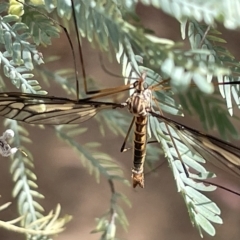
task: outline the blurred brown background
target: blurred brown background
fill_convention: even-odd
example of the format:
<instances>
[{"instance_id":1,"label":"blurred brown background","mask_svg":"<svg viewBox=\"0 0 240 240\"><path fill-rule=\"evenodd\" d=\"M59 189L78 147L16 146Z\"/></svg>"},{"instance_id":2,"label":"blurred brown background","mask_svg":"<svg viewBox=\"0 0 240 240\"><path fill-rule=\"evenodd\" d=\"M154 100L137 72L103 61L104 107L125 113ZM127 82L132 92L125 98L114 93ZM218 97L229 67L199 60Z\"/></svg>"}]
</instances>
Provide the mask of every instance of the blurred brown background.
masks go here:
<instances>
[{"instance_id":1,"label":"blurred brown background","mask_svg":"<svg viewBox=\"0 0 240 240\"><path fill-rule=\"evenodd\" d=\"M97 234L89 234L95 226L95 218L100 216L108 209L110 194L109 187L105 179L101 178L100 184L96 183L94 177L90 176L73 151L65 144L57 140L53 129L47 127L41 131L39 128L26 126L30 132L33 143L28 146L33 152L38 179L39 191L47 198L41 202L47 211L53 209L57 203L61 204L63 213L73 215L73 219L67 226L67 230L54 239L61 240L77 240L81 239L95 240L101 237ZM158 175L149 175L146 179L145 189L133 189L119 185L118 191L123 191L132 202L132 209L123 205L129 221L128 233L118 227L117 235L120 239L157 240L161 239L165 240L186 239L196 240L201 239L196 228L192 227L183 199L177 191L171 171L166 162L158 171ZM217 233L215 237L204 236L205 239L236 240L240 239L240 198L225 191L219 190L208 195L211 199L215 200L222 210L223 225L215 225ZM153 8L147 7L139 7L138 11L145 26L155 30L158 36L175 40L181 40L180 36L179 25L176 21ZM80 125L90 127L92 134L85 135L79 142L98 141L102 143L103 150L119 161L125 172L125 176L130 177L130 172L132 161L132 151L120 154L120 148L123 140L120 136L118 140L110 133L103 139L94 132L96 122L92 120ZM9 167L7 158L0 161L1 171L0 180L1 204L11 200L14 204L7 210L1 213L1 219L9 220L16 217L16 201L11 197L12 181L9 175ZM85 43L83 47L87 74L92 76L96 79L101 79L102 86L112 85L117 86L123 82L115 80L111 82L111 77L106 75L100 66L97 53ZM63 41L64 37L54 41L54 54L63 56L62 60L58 61L59 65L57 68L70 66L72 60L67 41ZM239 49L239 33L235 31L224 31L224 36L228 42L229 50L238 56ZM222 173L216 182L240 191L239 181L227 177ZM24 237L0 229L0 240L24 239ZM49 94L62 97L63 92L57 92L53 88ZM193 120L197 122L195 118L190 118L187 123L191 125ZM110 65L112 69L117 69L117 66ZM48 53L43 51L45 57Z\"/></svg>"}]
</instances>

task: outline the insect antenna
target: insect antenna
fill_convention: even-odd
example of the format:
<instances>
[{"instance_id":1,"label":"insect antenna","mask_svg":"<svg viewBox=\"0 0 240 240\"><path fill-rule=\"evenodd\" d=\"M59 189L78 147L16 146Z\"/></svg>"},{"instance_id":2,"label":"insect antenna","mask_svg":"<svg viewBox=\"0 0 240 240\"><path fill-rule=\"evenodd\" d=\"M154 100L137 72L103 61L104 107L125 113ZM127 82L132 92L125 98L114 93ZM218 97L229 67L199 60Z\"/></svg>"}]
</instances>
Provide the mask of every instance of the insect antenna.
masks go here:
<instances>
[{"instance_id":1,"label":"insect antenna","mask_svg":"<svg viewBox=\"0 0 240 240\"><path fill-rule=\"evenodd\" d=\"M100 65L104 72L105 72L111 76L118 78L119 78L123 79L122 78L126 79L126 78L130 79L131 78L131 80L137 80L140 78L127 77L125 76L118 75L114 73L107 69L103 61L103 58L101 53L99 53L99 59Z\"/></svg>"}]
</instances>

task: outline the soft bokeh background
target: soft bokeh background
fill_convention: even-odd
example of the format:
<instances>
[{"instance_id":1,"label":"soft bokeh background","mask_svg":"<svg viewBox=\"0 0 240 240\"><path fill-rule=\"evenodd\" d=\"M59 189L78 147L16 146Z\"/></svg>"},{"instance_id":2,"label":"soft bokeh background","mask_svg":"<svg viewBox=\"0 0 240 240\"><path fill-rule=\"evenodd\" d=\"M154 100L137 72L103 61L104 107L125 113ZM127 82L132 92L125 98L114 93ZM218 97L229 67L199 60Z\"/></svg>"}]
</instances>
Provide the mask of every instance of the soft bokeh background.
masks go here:
<instances>
[{"instance_id":1,"label":"soft bokeh background","mask_svg":"<svg viewBox=\"0 0 240 240\"><path fill-rule=\"evenodd\" d=\"M89 234L95 226L95 218L100 216L108 209L110 193L107 181L102 178L100 184L96 183L95 179L89 175L74 152L66 145L57 139L53 130L50 126L43 129L26 126L30 132L33 143L28 146L33 152L38 180L39 190L47 198L41 202L47 211L54 208L58 202L62 205L62 213L73 215L73 220L69 223L66 231L58 236L56 240L77 240L82 239L95 240L101 237L97 234ZM185 205L181 196L177 191L172 175L166 161L159 170L157 174L147 175L145 189L138 188L135 190L121 185L117 186L119 191L124 192L132 202L132 208L124 207L130 225L127 232L118 227L117 235L120 239L157 240L162 239L166 240L185 239L197 240L201 239L196 228L191 225ZM238 240L240 236L240 197L234 195L225 191L219 190L208 195L211 199L215 200L222 210L224 225L216 226L217 236L211 237L205 235L204 239L231 240ZM92 130L78 140L80 144L91 141L98 141L102 143L102 149L119 161L127 177L131 175L130 171L132 162L132 151L120 154L120 148L123 141L121 137L117 138L109 132L105 138L96 134L96 121L91 120L82 124L81 127L86 126ZM138 11L145 26L155 30L158 36L175 40L180 40L179 24L175 20L152 8L139 6ZM16 218L16 201L10 196L13 185L9 172L8 159L3 158L0 162L1 171L0 180L1 203L12 201L12 206L7 210L1 213L1 219L8 220ZM119 85L123 83L106 75L100 66L98 56L94 50L89 48L89 44L84 43L84 55L87 74L93 76L103 87ZM63 37L54 41L52 48L42 52L46 57L49 53L64 56L54 67L59 68L71 67L72 58L66 38ZM229 48L237 57L240 49L239 44L239 32L224 31L224 36L229 42ZM239 181L229 177L219 171L220 178L216 179L218 183L240 191ZM11 240L25 238L0 229L0 239ZM56 90L53 83L50 95L63 96L63 92ZM197 118L191 117L186 120L185 125L192 125L197 122ZM111 69L119 72L117 66L107 64ZM163 157L160 161L165 161ZM200 123L196 126L201 127Z\"/></svg>"}]
</instances>

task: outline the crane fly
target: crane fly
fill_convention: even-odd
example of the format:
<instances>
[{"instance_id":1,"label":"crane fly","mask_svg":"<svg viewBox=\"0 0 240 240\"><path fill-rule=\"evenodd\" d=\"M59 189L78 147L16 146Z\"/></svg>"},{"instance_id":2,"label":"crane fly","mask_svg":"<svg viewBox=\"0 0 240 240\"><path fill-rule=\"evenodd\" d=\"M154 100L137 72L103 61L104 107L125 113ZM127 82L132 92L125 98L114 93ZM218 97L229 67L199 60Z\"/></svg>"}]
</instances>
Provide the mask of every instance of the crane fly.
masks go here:
<instances>
[{"instance_id":1,"label":"crane fly","mask_svg":"<svg viewBox=\"0 0 240 240\"><path fill-rule=\"evenodd\" d=\"M114 109L127 107L134 116L123 145L120 151L124 151L125 142L134 123L135 123L134 138L134 156L132 174L133 187L139 186L144 188L144 163L146 154L147 134L147 127L149 115L163 122L166 126L167 132L180 160L182 159L180 152L177 148L174 137L171 134L170 128L174 130L183 144L191 151L198 154L207 160L212 161L221 167L239 177L240 177L240 149L228 143L216 138L198 131L167 118L153 109L152 102L152 91L168 80L166 80L149 87L146 81L147 72L140 73L138 81L129 84L115 88L106 89L102 91L87 91L87 84L82 51L81 52L80 39L76 24L75 24L77 35L84 85L86 93L95 94L91 97L74 100L65 98L46 96L35 94L10 92L0 93L0 114L1 116L30 124L56 125L61 124L77 124L88 120L92 117L96 115L98 111L105 109ZM128 90L133 88L134 92L124 103L103 102L93 100ZM76 91L78 99L79 93L79 88L77 83ZM75 10L73 10L74 21L76 22ZM73 55L75 65L75 55ZM72 43L70 42L73 53Z\"/></svg>"},{"instance_id":2,"label":"crane fly","mask_svg":"<svg viewBox=\"0 0 240 240\"><path fill-rule=\"evenodd\" d=\"M121 103L101 102L93 101L89 98L78 100L72 100L65 98L61 98L38 95L34 94L14 93L0 93L0 115L7 118L25 122L29 124L43 124L47 125L70 124L77 124L86 121L95 115L99 110L113 108L111 109L127 107L134 116L135 124L134 157L134 166L132 170L133 186L136 187L137 185L144 186L143 165L146 153L147 129L147 115L151 108L152 93L145 81L146 73L141 78L133 84L131 84L117 88L118 92L131 88L135 88L135 92L129 97L125 103ZM101 93L97 96L107 96L106 92L102 95Z\"/></svg>"},{"instance_id":3,"label":"crane fly","mask_svg":"<svg viewBox=\"0 0 240 240\"><path fill-rule=\"evenodd\" d=\"M144 162L146 154L147 132L147 128L148 114L160 120L170 127L174 129L182 141L191 151L195 151L205 159L215 161L215 164L239 177L240 177L240 149L228 143L209 135L205 134L179 123L174 121L155 112L152 107L152 91L158 84L149 88L145 81L146 74L143 74L141 78L133 84L123 86L117 90L122 91L131 88L135 89L133 94L127 99L125 103L118 103L94 101L88 98L77 100L33 94L12 92L6 93L0 93L0 114L1 116L30 124L56 125L61 124L77 124L88 120L92 117L99 111L105 109L115 109L127 106L129 110L134 116L132 123L135 122L134 139L134 156L132 172L133 187L139 186L144 188ZM95 99L97 95L102 96L101 93L94 96ZM121 151L125 150L123 145ZM127 136L131 130L129 129ZM104 93L104 96L108 94Z\"/></svg>"}]
</instances>

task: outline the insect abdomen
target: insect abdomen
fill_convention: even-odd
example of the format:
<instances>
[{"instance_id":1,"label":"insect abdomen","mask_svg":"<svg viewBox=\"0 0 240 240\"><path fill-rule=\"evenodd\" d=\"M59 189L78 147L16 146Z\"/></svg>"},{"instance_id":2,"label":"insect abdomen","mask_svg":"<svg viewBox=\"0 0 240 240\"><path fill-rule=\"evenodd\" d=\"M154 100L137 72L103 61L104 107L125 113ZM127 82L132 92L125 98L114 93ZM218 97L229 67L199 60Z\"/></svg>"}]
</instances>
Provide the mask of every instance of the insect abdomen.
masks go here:
<instances>
[{"instance_id":1,"label":"insect abdomen","mask_svg":"<svg viewBox=\"0 0 240 240\"><path fill-rule=\"evenodd\" d=\"M134 142L134 162L132 170L133 187L135 188L138 185L143 188L144 186L144 178L143 167L145 159L146 153L147 132L147 116L140 116L135 118L135 124L134 137L135 135Z\"/></svg>"}]
</instances>

